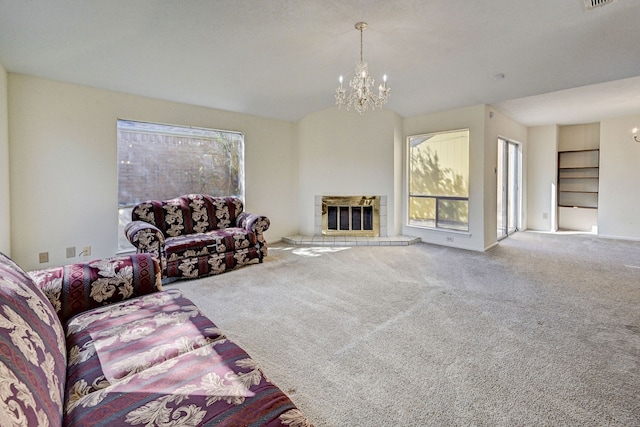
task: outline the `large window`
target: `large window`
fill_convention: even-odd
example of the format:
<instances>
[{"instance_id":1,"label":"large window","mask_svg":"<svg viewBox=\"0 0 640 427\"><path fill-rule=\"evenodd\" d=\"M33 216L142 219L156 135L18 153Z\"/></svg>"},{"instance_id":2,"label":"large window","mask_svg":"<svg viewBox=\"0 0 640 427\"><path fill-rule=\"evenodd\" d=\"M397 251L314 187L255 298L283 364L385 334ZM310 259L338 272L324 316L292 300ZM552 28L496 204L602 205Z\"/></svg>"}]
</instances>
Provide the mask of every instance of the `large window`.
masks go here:
<instances>
[{"instance_id":1,"label":"large window","mask_svg":"<svg viewBox=\"0 0 640 427\"><path fill-rule=\"evenodd\" d=\"M202 193L214 196L235 196L244 199L244 136L237 132L138 122L118 119L117 126L118 179L119 229L119 249L131 248L123 234L124 227L130 220L131 208L136 204L150 199L164 200L191 193Z\"/></svg>"},{"instance_id":2,"label":"large window","mask_svg":"<svg viewBox=\"0 0 640 427\"><path fill-rule=\"evenodd\" d=\"M469 129L412 136L408 138L409 152L409 225L413 226L468 231L469 163Z\"/></svg>"}]
</instances>

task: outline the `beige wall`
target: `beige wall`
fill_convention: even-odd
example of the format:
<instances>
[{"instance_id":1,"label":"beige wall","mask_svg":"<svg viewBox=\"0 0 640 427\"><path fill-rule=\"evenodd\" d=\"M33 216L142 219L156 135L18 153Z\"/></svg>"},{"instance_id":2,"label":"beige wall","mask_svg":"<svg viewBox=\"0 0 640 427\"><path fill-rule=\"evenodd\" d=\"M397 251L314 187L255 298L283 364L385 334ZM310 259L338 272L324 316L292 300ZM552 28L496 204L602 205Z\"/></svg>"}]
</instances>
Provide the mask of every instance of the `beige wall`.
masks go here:
<instances>
[{"instance_id":1,"label":"beige wall","mask_svg":"<svg viewBox=\"0 0 640 427\"><path fill-rule=\"evenodd\" d=\"M65 258L65 247L92 246L92 258L114 255L117 245L116 118L236 130L245 133L246 211L267 214L273 222L266 238L271 242L296 233L313 234L313 196L324 194L379 194L388 196L388 235L408 234L420 237L427 242L481 251L495 244L497 137L502 137L521 143L525 160L523 167L523 225L536 229L553 229L553 211L544 221L541 216L551 209L556 170L557 127L525 128L488 106L480 105L404 119L388 109L360 115L332 108L309 115L297 124L100 90L9 73L0 66L0 250L9 253L27 269L48 267L78 260ZM462 128L470 128L470 233L454 233L406 227L406 136ZM640 145L631 140L630 129L640 124L640 115L603 121L600 128L601 164L599 224L600 234L613 237L640 239L640 205L634 187L639 180ZM50 263L38 264L38 252L49 252Z\"/></svg>"},{"instance_id":2,"label":"beige wall","mask_svg":"<svg viewBox=\"0 0 640 427\"><path fill-rule=\"evenodd\" d=\"M640 240L640 191L638 187L640 183L640 143L633 141L631 130L635 127L640 127L640 114L631 116L604 120L600 121L600 165L598 223L598 234L607 237Z\"/></svg>"},{"instance_id":3,"label":"beige wall","mask_svg":"<svg viewBox=\"0 0 640 427\"><path fill-rule=\"evenodd\" d=\"M395 235L400 226L399 219L395 217L397 198L400 184L396 182L400 139L399 134L401 119L396 113L387 109L370 111L362 115L355 112L347 112L334 107L307 116L299 122L299 175L298 190L299 212L299 229L302 234L314 235L314 197L324 195L368 195L387 196L387 235Z\"/></svg>"},{"instance_id":4,"label":"beige wall","mask_svg":"<svg viewBox=\"0 0 640 427\"><path fill-rule=\"evenodd\" d=\"M526 152L526 128L484 104L403 120L387 109L360 115L331 108L305 117L299 124L300 168L299 218L301 234L314 234L313 212L315 195L383 194L388 196L389 212L393 212L388 221L389 235L406 234L421 237L424 241L482 251L496 243L496 206L497 194L495 169L497 162L497 138L503 137L519 143ZM410 135L463 128L470 128L470 233L437 231L405 226L406 210L406 155L405 138ZM523 221L526 225L526 200L523 204Z\"/></svg>"},{"instance_id":5,"label":"beige wall","mask_svg":"<svg viewBox=\"0 0 640 427\"><path fill-rule=\"evenodd\" d=\"M296 125L286 122L157 100L46 80L17 74L9 74L9 122L11 197L11 246L13 258L26 269L40 268L67 263L78 259L65 259L65 247L92 246L92 258L113 256L117 247L117 199L116 120L120 118L163 123L225 129L243 132L245 136L245 173L246 211L268 215L273 225L267 233L267 240L278 240L297 231L297 153L295 145ZM49 252L49 264L38 264L38 252Z\"/></svg>"},{"instance_id":6,"label":"beige wall","mask_svg":"<svg viewBox=\"0 0 640 427\"><path fill-rule=\"evenodd\" d=\"M480 251L484 249L484 204L483 197L484 189L485 133L485 105L480 105L441 112L428 115L405 119L403 128L405 137L413 135L468 128L470 132L469 151L470 168L469 183L469 233L433 230L403 225L403 234L419 237L425 242L445 245ZM403 222L406 223L407 213L406 203L403 212ZM403 155L407 156L406 141Z\"/></svg>"},{"instance_id":7,"label":"beige wall","mask_svg":"<svg viewBox=\"0 0 640 427\"><path fill-rule=\"evenodd\" d=\"M543 231L555 231L557 227L557 211L556 207L557 183L557 166L558 126L554 125L533 127L528 129L528 154L526 161L528 167L527 180L528 219L527 224L529 229Z\"/></svg>"},{"instance_id":8,"label":"beige wall","mask_svg":"<svg viewBox=\"0 0 640 427\"><path fill-rule=\"evenodd\" d=\"M563 125L558 127L558 151L572 151L581 150L600 149L600 123L596 122L596 123L579 124L571 125Z\"/></svg>"},{"instance_id":9,"label":"beige wall","mask_svg":"<svg viewBox=\"0 0 640 427\"><path fill-rule=\"evenodd\" d=\"M393 202L394 227L393 232L389 231L389 235L401 235L404 219L403 215L406 197L406 183L404 170L406 159L404 152L403 119L397 115L396 120L394 136L394 192L395 196Z\"/></svg>"},{"instance_id":10,"label":"beige wall","mask_svg":"<svg viewBox=\"0 0 640 427\"><path fill-rule=\"evenodd\" d=\"M11 254L10 237L10 193L9 170L9 148L8 125L8 76L6 71L0 64L0 251L10 256Z\"/></svg>"},{"instance_id":11,"label":"beige wall","mask_svg":"<svg viewBox=\"0 0 640 427\"><path fill-rule=\"evenodd\" d=\"M528 193L529 207L529 225L533 230L554 231L557 227L578 230L592 231L592 226L597 224L598 234L605 237L640 240L640 201L638 197L637 184L640 180L640 144L632 140L631 129L640 125L640 115L603 120L598 123L593 123L564 126L542 126L529 129L529 153L527 160L529 167ZM597 210L587 209L558 208L560 224L554 224L552 215L548 220L542 220L542 214L550 209L552 214L556 209L557 151L591 149L600 148L599 193L599 206Z\"/></svg>"},{"instance_id":12,"label":"beige wall","mask_svg":"<svg viewBox=\"0 0 640 427\"><path fill-rule=\"evenodd\" d=\"M527 229L527 164L523 159L527 158L528 143L527 128L487 105L484 114L486 123L485 130L484 183L484 249L489 248L497 243L497 172L498 150L498 139L501 138L515 143L519 146L520 156L518 168L521 182L520 193L518 201L520 216L518 223L520 229Z\"/></svg>"},{"instance_id":13,"label":"beige wall","mask_svg":"<svg viewBox=\"0 0 640 427\"><path fill-rule=\"evenodd\" d=\"M469 157L470 161L469 216L469 233L464 233L451 231L431 230L403 225L404 234L421 237L422 241L474 250L483 251L497 243L497 142L500 137L519 143L524 157L526 153L526 145L527 139L526 128L491 107L484 105L478 105L403 120L405 137L426 133L468 128L470 132ZM522 197L526 201L526 166L524 166ZM526 228L526 202L522 210L522 222ZM407 216L406 205L402 217ZM405 143L405 157L407 156Z\"/></svg>"}]
</instances>

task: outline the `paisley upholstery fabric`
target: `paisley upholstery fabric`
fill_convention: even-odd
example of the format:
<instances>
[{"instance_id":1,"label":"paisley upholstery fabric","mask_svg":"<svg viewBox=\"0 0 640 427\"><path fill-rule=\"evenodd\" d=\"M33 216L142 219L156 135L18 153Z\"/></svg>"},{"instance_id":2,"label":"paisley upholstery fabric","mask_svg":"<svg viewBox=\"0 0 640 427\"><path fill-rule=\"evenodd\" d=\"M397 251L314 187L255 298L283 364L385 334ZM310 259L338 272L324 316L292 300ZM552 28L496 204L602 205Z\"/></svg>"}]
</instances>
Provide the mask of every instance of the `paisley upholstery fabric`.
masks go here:
<instances>
[{"instance_id":1,"label":"paisley upholstery fabric","mask_svg":"<svg viewBox=\"0 0 640 427\"><path fill-rule=\"evenodd\" d=\"M215 197L199 194L192 194L165 201L152 200L141 203L132 209L132 221L125 229L125 234L129 240L137 249L138 253L150 253L160 260L163 277L194 278L210 274L218 274L241 265L245 265L256 259L261 262L267 254L267 243L263 234L271 224L267 217L244 212L243 201L234 197Z\"/></svg>"},{"instance_id":2,"label":"paisley upholstery fabric","mask_svg":"<svg viewBox=\"0 0 640 427\"><path fill-rule=\"evenodd\" d=\"M4 426L53 426L60 425L62 421L66 366L66 350L62 325L49 301L24 271L5 255L0 254L0 424Z\"/></svg>"},{"instance_id":3,"label":"paisley upholstery fabric","mask_svg":"<svg viewBox=\"0 0 640 427\"><path fill-rule=\"evenodd\" d=\"M131 271L133 282L149 280L150 274L134 273L147 261L151 261L151 271L159 271L157 260L147 255L108 259L75 266L69 271L82 272L82 278L89 283L82 290L69 283L70 294L75 289L89 299L106 297L106 305L80 312L68 320L65 332L53 306L31 277L6 256L0 254L0 409L0 426L201 426L205 425L311 427L310 423L283 392L269 381L258 364L242 349L231 341L189 300L176 290L155 293L151 284L132 283L133 289L152 292L132 299L136 292L127 292L126 278L114 285L114 293L124 292L123 301L113 302L110 285L103 285L91 296L92 283L109 282ZM45 286L50 296L63 295L65 269L54 269L34 274ZM63 306L74 300L62 297L54 300ZM63 307L58 313L68 313Z\"/></svg>"},{"instance_id":4,"label":"paisley upholstery fabric","mask_svg":"<svg viewBox=\"0 0 640 427\"><path fill-rule=\"evenodd\" d=\"M258 250L254 247L234 252L227 252L219 254L209 253L207 247L199 251L191 250L187 250L182 253L174 253L168 257L166 270L169 277L190 278L196 278L211 274L219 274L237 267L238 266L246 265L259 258Z\"/></svg>"},{"instance_id":5,"label":"paisley upholstery fabric","mask_svg":"<svg viewBox=\"0 0 640 427\"><path fill-rule=\"evenodd\" d=\"M203 425L295 425L304 426L310 424L284 393L267 380L258 364L239 347L227 339L222 332L176 289L126 301L76 316L68 324L67 341L69 356L68 394L65 404L65 425L76 425L83 420L93 420L92 426L131 425L173 425L180 426Z\"/></svg>"},{"instance_id":6,"label":"paisley upholstery fabric","mask_svg":"<svg viewBox=\"0 0 640 427\"><path fill-rule=\"evenodd\" d=\"M44 292L54 307L61 320L65 322L75 315L88 309L110 304L121 300L154 292L161 290L161 276L159 266L150 254L137 254L130 256L124 256L62 266L45 270L30 271L29 274L33 279L38 287Z\"/></svg>"},{"instance_id":7,"label":"paisley upholstery fabric","mask_svg":"<svg viewBox=\"0 0 640 427\"><path fill-rule=\"evenodd\" d=\"M132 221L140 220L151 223L160 229L166 236L175 237L181 235L206 232L212 230L228 228L235 224L236 218L243 212L243 204L239 198L231 197L215 197L199 194L192 194L165 201L153 200L144 202L134 207L132 211Z\"/></svg>"}]
</instances>

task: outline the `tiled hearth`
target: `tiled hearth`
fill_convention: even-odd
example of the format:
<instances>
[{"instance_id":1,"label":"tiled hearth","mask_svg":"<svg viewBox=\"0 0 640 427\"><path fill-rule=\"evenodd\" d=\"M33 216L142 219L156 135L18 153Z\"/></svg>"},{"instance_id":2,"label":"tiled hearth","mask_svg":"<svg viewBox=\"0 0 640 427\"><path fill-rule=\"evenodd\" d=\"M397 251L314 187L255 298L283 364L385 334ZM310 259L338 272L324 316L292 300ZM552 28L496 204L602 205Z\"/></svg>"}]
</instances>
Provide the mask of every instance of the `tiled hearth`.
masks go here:
<instances>
[{"instance_id":1,"label":"tiled hearth","mask_svg":"<svg viewBox=\"0 0 640 427\"><path fill-rule=\"evenodd\" d=\"M403 235L399 236L383 237L361 237L339 236L312 236L294 235L296 236L283 237L282 241L287 244L298 245L327 246L406 246L421 242L419 237L407 236Z\"/></svg>"},{"instance_id":2,"label":"tiled hearth","mask_svg":"<svg viewBox=\"0 0 640 427\"><path fill-rule=\"evenodd\" d=\"M345 235L336 235L323 230L323 199L327 196L315 196L314 201L314 227L315 235L311 236L307 235L296 235L288 237L283 237L282 241L287 244L298 245L321 246L405 246L415 244L422 240L417 237L401 235L399 236L387 236L387 196L379 196L373 211L377 218L373 219L375 223L379 223L379 236L376 228L374 237L355 235L352 230L345 232ZM378 196L355 196L356 199L371 199ZM341 196L333 197L328 196L332 199L343 198L351 199L355 197L345 197Z\"/></svg>"}]
</instances>

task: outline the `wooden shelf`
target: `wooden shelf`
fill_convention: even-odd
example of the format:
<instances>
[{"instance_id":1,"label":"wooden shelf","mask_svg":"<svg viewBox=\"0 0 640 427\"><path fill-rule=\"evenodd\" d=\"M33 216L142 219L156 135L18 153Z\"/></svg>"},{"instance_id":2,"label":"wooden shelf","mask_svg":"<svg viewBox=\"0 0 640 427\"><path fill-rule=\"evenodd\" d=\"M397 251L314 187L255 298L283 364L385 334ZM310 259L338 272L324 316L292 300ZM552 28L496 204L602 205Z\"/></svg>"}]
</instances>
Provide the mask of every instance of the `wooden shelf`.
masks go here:
<instances>
[{"instance_id":1,"label":"wooden shelf","mask_svg":"<svg viewBox=\"0 0 640 427\"><path fill-rule=\"evenodd\" d=\"M558 207L578 208L597 209L598 205L599 177L599 150L596 149L592 150L563 151L558 153Z\"/></svg>"}]
</instances>

